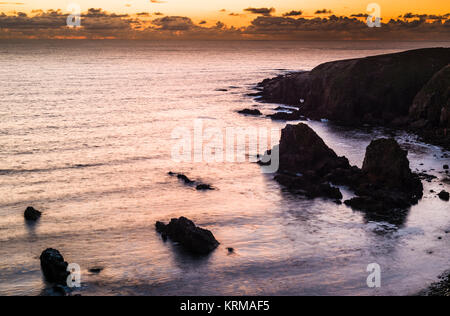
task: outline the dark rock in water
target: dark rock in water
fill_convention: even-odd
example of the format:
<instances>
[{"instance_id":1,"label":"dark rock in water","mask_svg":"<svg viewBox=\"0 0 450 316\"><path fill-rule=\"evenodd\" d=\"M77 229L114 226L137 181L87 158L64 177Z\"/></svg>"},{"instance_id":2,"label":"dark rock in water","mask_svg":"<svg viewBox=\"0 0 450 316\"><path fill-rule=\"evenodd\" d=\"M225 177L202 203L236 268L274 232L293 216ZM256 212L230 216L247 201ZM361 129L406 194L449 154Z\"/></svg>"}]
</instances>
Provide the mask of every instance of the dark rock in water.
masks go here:
<instances>
[{"instance_id":1,"label":"dark rock in water","mask_svg":"<svg viewBox=\"0 0 450 316\"><path fill-rule=\"evenodd\" d=\"M438 195L441 200L448 201L450 200L450 194L447 192L443 190L438 194Z\"/></svg>"},{"instance_id":2,"label":"dark rock in water","mask_svg":"<svg viewBox=\"0 0 450 316\"><path fill-rule=\"evenodd\" d=\"M27 207L27 208L24 213L24 216L26 220L31 221L35 221L37 220L41 217L42 213L41 212L37 210L32 207Z\"/></svg>"},{"instance_id":3,"label":"dark rock in water","mask_svg":"<svg viewBox=\"0 0 450 316\"><path fill-rule=\"evenodd\" d=\"M226 92L229 90L224 88L223 88L219 88L214 91L222 92Z\"/></svg>"},{"instance_id":4,"label":"dark rock in water","mask_svg":"<svg viewBox=\"0 0 450 316\"><path fill-rule=\"evenodd\" d=\"M196 184L196 190L200 190L198 191L205 190L214 190L214 189L211 185L202 183L189 179L186 175L173 172L169 172L168 174L172 176L176 176L177 178L181 180L186 184L191 186L192 185Z\"/></svg>"},{"instance_id":5,"label":"dark rock in water","mask_svg":"<svg viewBox=\"0 0 450 316\"><path fill-rule=\"evenodd\" d=\"M185 249L197 254L208 254L218 247L219 243L215 238L212 233L208 230L197 227L192 221L184 217L180 217L179 219L172 219L169 224L166 225L161 222L156 222L156 230L162 235L163 239L170 238L172 241L180 243Z\"/></svg>"},{"instance_id":6,"label":"dark rock in water","mask_svg":"<svg viewBox=\"0 0 450 316\"><path fill-rule=\"evenodd\" d=\"M284 106L279 106L275 108L274 111L290 111L288 112L294 111L298 111L298 108L293 109L293 108L288 107Z\"/></svg>"},{"instance_id":7,"label":"dark rock in water","mask_svg":"<svg viewBox=\"0 0 450 316\"><path fill-rule=\"evenodd\" d=\"M89 271L90 273L97 274L101 273L104 269L105 268L99 267L93 267L95 268L90 268Z\"/></svg>"},{"instance_id":8,"label":"dark rock in water","mask_svg":"<svg viewBox=\"0 0 450 316\"><path fill-rule=\"evenodd\" d=\"M444 165L443 168L445 170L449 169L449 166L448 165Z\"/></svg>"},{"instance_id":9,"label":"dark rock in water","mask_svg":"<svg viewBox=\"0 0 450 316\"><path fill-rule=\"evenodd\" d=\"M404 195L397 192L388 192L380 190L380 191L371 192L372 195L363 195L344 201L345 204L355 209L360 210L372 212L379 212L390 211L394 209L405 209L412 205L411 203Z\"/></svg>"},{"instance_id":10,"label":"dark rock in water","mask_svg":"<svg viewBox=\"0 0 450 316\"><path fill-rule=\"evenodd\" d=\"M359 181L356 181L349 186L354 190L358 197L345 201L346 205L359 210L363 210L371 212L385 212L386 210L405 209L418 202L423 197L423 186L418 176L411 171L407 157L407 152L401 149L397 142L393 139L378 139L371 142L367 149Z\"/></svg>"},{"instance_id":11,"label":"dark rock in water","mask_svg":"<svg viewBox=\"0 0 450 316\"><path fill-rule=\"evenodd\" d=\"M423 187L418 176L411 171L407 157L407 151L401 149L398 143L393 139L387 139L383 138L372 141L367 148L365 158L363 164L362 171L364 175L370 183L387 189L396 190L404 192L409 192L418 197L422 197L423 191Z\"/></svg>"},{"instance_id":12,"label":"dark rock in water","mask_svg":"<svg viewBox=\"0 0 450 316\"><path fill-rule=\"evenodd\" d=\"M300 123L297 125L288 125L282 130L279 148L280 160L280 171L284 171L294 173L299 173L314 172L320 175L326 175L331 171L340 168L348 169L350 166L347 158L343 157L338 157L334 151L328 147L318 135L306 124Z\"/></svg>"},{"instance_id":13,"label":"dark rock in water","mask_svg":"<svg viewBox=\"0 0 450 316\"><path fill-rule=\"evenodd\" d=\"M238 112L238 113L246 115L252 115L259 116L263 114L257 109L244 109L239 111Z\"/></svg>"},{"instance_id":14,"label":"dark rock in water","mask_svg":"<svg viewBox=\"0 0 450 316\"><path fill-rule=\"evenodd\" d=\"M234 248L228 247L230 248L227 248L228 253L231 254L235 252Z\"/></svg>"},{"instance_id":15,"label":"dark rock in water","mask_svg":"<svg viewBox=\"0 0 450 316\"><path fill-rule=\"evenodd\" d=\"M176 173L171 171L167 173L169 174L168 175L172 176L176 176L178 179L183 181L184 183L188 184L192 184L196 181L194 181L190 179L185 175L184 174Z\"/></svg>"},{"instance_id":16,"label":"dark rock in water","mask_svg":"<svg viewBox=\"0 0 450 316\"><path fill-rule=\"evenodd\" d=\"M67 287L60 285L54 285L52 289L54 294L57 296L68 296L70 292L70 289Z\"/></svg>"},{"instance_id":17,"label":"dark rock in water","mask_svg":"<svg viewBox=\"0 0 450 316\"><path fill-rule=\"evenodd\" d=\"M67 277L71 274L67 271L68 263L64 261L63 257L58 250L50 248L44 251L40 256L41 268L45 277L48 282L55 283L63 285L67 285Z\"/></svg>"},{"instance_id":18,"label":"dark rock in water","mask_svg":"<svg viewBox=\"0 0 450 316\"><path fill-rule=\"evenodd\" d=\"M269 117L273 120L287 121L304 120L305 120L305 118L299 111L295 111L295 110L289 113L287 112L278 112L274 114L267 115L267 117Z\"/></svg>"},{"instance_id":19,"label":"dark rock in water","mask_svg":"<svg viewBox=\"0 0 450 316\"><path fill-rule=\"evenodd\" d=\"M246 94L247 96L252 97L260 97L261 96L261 92L258 92L254 93L250 93Z\"/></svg>"},{"instance_id":20,"label":"dark rock in water","mask_svg":"<svg viewBox=\"0 0 450 316\"><path fill-rule=\"evenodd\" d=\"M179 179L183 181L187 184L191 184L195 182L195 181L192 180L187 177L187 176L182 174L178 174L177 177Z\"/></svg>"},{"instance_id":21,"label":"dark rock in water","mask_svg":"<svg viewBox=\"0 0 450 316\"><path fill-rule=\"evenodd\" d=\"M430 182L435 179L437 179L437 177L433 175L431 175L424 173L420 173L416 175L418 175L418 176L421 180L425 180L429 182Z\"/></svg>"},{"instance_id":22,"label":"dark rock in water","mask_svg":"<svg viewBox=\"0 0 450 316\"><path fill-rule=\"evenodd\" d=\"M406 201L400 201L396 203L395 196L390 197L383 194L378 198L375 196L361 196L348 200L344 201L345 204L353 209L363 212L364 217L367 222L376 221L384 221L399 226L403 225L407 217L410 204Z\"/></svg>"},{"instance_id":23,"label":"dark rock in water","mask_svg":"<svg viewBox=\"0 0 450 316\"><path fill-rule=\"evenodd\" d=\"M210 190L214 190L214 189L211 185L207 184L199 184L196 186L196 190L203 191Z\"/></svg>"}]
</instances>

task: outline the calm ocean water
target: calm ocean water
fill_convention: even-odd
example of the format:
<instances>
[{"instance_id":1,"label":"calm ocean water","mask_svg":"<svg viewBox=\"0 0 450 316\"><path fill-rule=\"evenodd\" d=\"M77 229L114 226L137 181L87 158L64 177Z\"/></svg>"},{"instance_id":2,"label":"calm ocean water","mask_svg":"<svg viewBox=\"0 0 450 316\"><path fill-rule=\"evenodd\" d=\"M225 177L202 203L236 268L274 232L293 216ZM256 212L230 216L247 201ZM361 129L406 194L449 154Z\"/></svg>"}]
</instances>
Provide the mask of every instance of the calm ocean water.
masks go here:
<instances>
[{"instance_id":1,"label":"calm ocean water","mask_svg":"<svg viewBox=\"0 0 450 316\"><path fill-rule=\"evenodd\" d=\"M39 254L48 247L59 249L67 261L82 266L82 295L323 295L338 294L347 295L414 294L450 267L450 234L450 207L430 193L450 186L424 182L425 198L411 209L402 226L370 222L363 214L322 199L308 200L284 192L271 176L262 174L259 166L250 162L234 163L219 162L177 163L170 158L174 142L170 133L177 127L193 128L194 120L201 119L204 125L224 130L228 127L283 127L284 123L238 115L235 111L256 104L247 94L262 79L292 70L308 70L323 62L423 47L450 46L446 43L405 43L329 42L303 43L281 42L212 42L28 41L1 41L0 47L0 295L39 295L46 287L39 265ZM170 243L163 243L154 230L154 221L186 216L213 232L222 245L207 258L194 258ZM380 129L355 131L335 127L325 122L308 122L339 155L346 155L352 163L361 166L366 147L372 138L389 133ZM439 175L445 160L440 149L419 143L412 135L396 134L397 139L408 149L412 168ZM180 172L214 185L217 191L197 192L167 175L168 171ZM375 261L382 267L382 287L374 290L366 287L367 265ZM29 204L45 213L34 226L24 222L23 211ZM87 272L91 267L105 267L98 276ZM266 113L276 106L266 104L259 107ZM235 247L236 253L229 256L225 247Z\"/></svg>"}]
</instances>

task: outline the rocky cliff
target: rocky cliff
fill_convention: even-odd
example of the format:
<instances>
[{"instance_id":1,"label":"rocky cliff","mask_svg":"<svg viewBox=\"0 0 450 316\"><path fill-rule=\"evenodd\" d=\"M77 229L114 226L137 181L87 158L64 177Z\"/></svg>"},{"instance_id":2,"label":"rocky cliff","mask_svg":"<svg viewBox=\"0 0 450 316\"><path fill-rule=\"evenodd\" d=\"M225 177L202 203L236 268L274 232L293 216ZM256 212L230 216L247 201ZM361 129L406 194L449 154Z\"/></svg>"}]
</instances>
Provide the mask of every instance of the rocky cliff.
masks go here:
<instances>
[{"instance_id":1,"label":"rocky cliff","mask_svg":"<svg viewBox=\"0 0 450 316\"><path fill-rule=\"evenodd\" d=\"M433 131L449 123L448 96L449 78L450 48L427 48L397 53L324 63L318 66L309 72L294 73L265 80L259 84L261 101L281 103L300 106L300 114L313 119L319 119L326 118L341 124L356 126L363 124L369 124L398 127L417 128L420 124L419 120L424 120Z\"/></svg>"}]
</instances>

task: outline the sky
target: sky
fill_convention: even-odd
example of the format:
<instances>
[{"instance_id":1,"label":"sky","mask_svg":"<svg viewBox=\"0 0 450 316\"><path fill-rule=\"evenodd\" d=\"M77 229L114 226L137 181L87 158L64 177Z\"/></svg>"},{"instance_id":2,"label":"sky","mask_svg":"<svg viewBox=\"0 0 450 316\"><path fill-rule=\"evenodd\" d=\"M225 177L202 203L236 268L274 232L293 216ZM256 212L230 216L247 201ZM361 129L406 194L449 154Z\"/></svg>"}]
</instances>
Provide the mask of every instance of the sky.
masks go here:
<instances>
[{"instance_id":1,"label":"sky","mask_svg":"<svg viewBox=\"0 0 450 316\"><path fill-rule=\"evenodd\" d=\"M12 1L0 1L0 38L32 37L127 38L179 37L220 38L234 39L243 38L266 39L276 38L287 39L299 39L314 38L316 34L321 38L336 36L349 39L392 38L393 31L397 31L397 37L401 38L408 29L413 39L418 38L426 39L429 35L445 39L449 37L450 14L450 0L327 0L195 0L16 0ZM373 1L380 6L382 22L387 25L384 29L370 32L364 27L367 11L367 5ZM67 6L71 3L77 3L83 12L81 28L75 33L73 29L68 32L60 22L65 20L68 14ZM398 21L400 19L407 24L389 23L391 19ZM358 21L337 20L333 17L341 19L345 17ZM415 27L419 28L417 34L410 30ZM50 15L48 10L59 10ZM92 7L100 10L92 11ZM33 34L32 28L37 29Z\"/></svg>"}]
</instances>

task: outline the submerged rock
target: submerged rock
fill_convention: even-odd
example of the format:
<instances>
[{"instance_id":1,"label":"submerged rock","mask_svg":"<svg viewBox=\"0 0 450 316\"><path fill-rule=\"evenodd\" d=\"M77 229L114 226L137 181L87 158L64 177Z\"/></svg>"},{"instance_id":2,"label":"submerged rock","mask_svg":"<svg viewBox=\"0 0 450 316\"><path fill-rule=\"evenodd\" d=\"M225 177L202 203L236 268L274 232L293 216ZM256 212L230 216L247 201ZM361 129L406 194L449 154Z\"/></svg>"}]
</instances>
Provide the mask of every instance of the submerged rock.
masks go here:
<instances>
[{"instance_id":1,"label":"submerged rock","mask_svg":"<svg viewBox=\"0 0 450 316\"><path fill-rule=\"evenodd\" d=\"M169 224L166 225L161 222L156 222L156 229L161 235L164 240L168 238L175 242L179 243L187 250L197 254L208 254L218 247L219 243L210 231L196 226L192 221L184 217L180 217L179 219L172 219Z\"/></svg>"},{"instance_id":2,"label":"submerged rock","mask_svg":"<svg viewBox=\"0 0 450 316\"><path fill-rule=\"evenodd\" d=\"M266 116L270 118L273 120L286 121L290 121L305 120L305 118L300 112L300 111L293 110L295 111L290 110L293 112L279 112L272 114Z\"/></svg>"},{"instance_id":3,"label":"submerged rock","mask_svg":"<svg viewBox=\"0 0 450 316\"><path fill-rule=\"evenodd\" d=\"M171 171L167 174L171 176L176 176L179 180L183 181L186 185L193 186L191 185L196 185L196 190L200 191L205 190L203 191L210 190L214 190L214 189L211 185L207 184L192 180L185 175L180 173L176 173Z\"/></svg>"},{"instance_id":4,"label":"submerged rock","mask_svg":"<svg viewBox=\"0 0 450 316\"><path fill-rule=\"evenodd\" d=\"M183 181L187 184L191 184L195 182L193 181L187 177L188 176L182 174L178 174L177 177L179 179Z\"/></svg>"},{"instance_id":5,"label":"submerged rock","mask_svg":"<svg viewBox=\"0 0 450 316\"><path fill-rule=\"evenodd\" d=\"M35 221L37 220L41 217L42 213L41 212L37 210L32 207L27 207L27 208L24 213L24 216L26 220L31 221Z\"/></svg>"},{"instance_id":6,"label":"submerged rock","mask_svg":"<svg viewBox=\"0 0 450 316\"><path fill-rule=\"evenodd\" d=\"M449 193L444 190L442 190L438 195L441 200L445 201L449 201L450 199L450 193Z\"/></svg>"},{"instance_id":7,"label":"submerged rock","mask_svg":"<svg viewBox=\"0 0 450 316\"><path fill-rule=\"evenodd\" d=\"M263 114L257 109L244 109L239 111L238 112L238 113L246 115L252 115L259 116Z\"/></svg>"},{"instance_id":8,"label":"submerged rock","mask_svg":"<svg viewBox=\"0 0 450 316\"><path fill-rule=\"evenodd\" d=\"M196 190L201 191L214 190L214 189L211 185L207 184L199 184L196 186Z\"/></svg>"},{"instance_id":9,"label":"submerged rock","mask_svg":"<svg viewBox=\"0 0 450 316\"><path fill-rule=\"evenodd\" d=\"M101 273L104 269L103 267L93 267L95 268L90 268L89 271L90 273L97 274Z\"/></svg>"},{"instance_id":10,"label":"submerged rock","mask_svg":"<svg viewBox=\"0 0 450 316\"><path fill-rule=\"evenodd\" d=\"M433 182L431 181L438 178L436 176L424 173L417 173L418 177L422 180L426 180L428 182Z\"/></svg>"},{"instance_id":11,"label":"submerged rock","mask_svg":"<svg viewBox=\"0 0 450 316\"><path fill-rule=\"evenodd\" d=\"M63 285L67 285L67 277L71 274L67 271L68 263L64 261L63 257L58 250L50 248L44 251L40 256L41 268L45 277L48 282L55 283Z\"/></svg>"}]
</instances>

